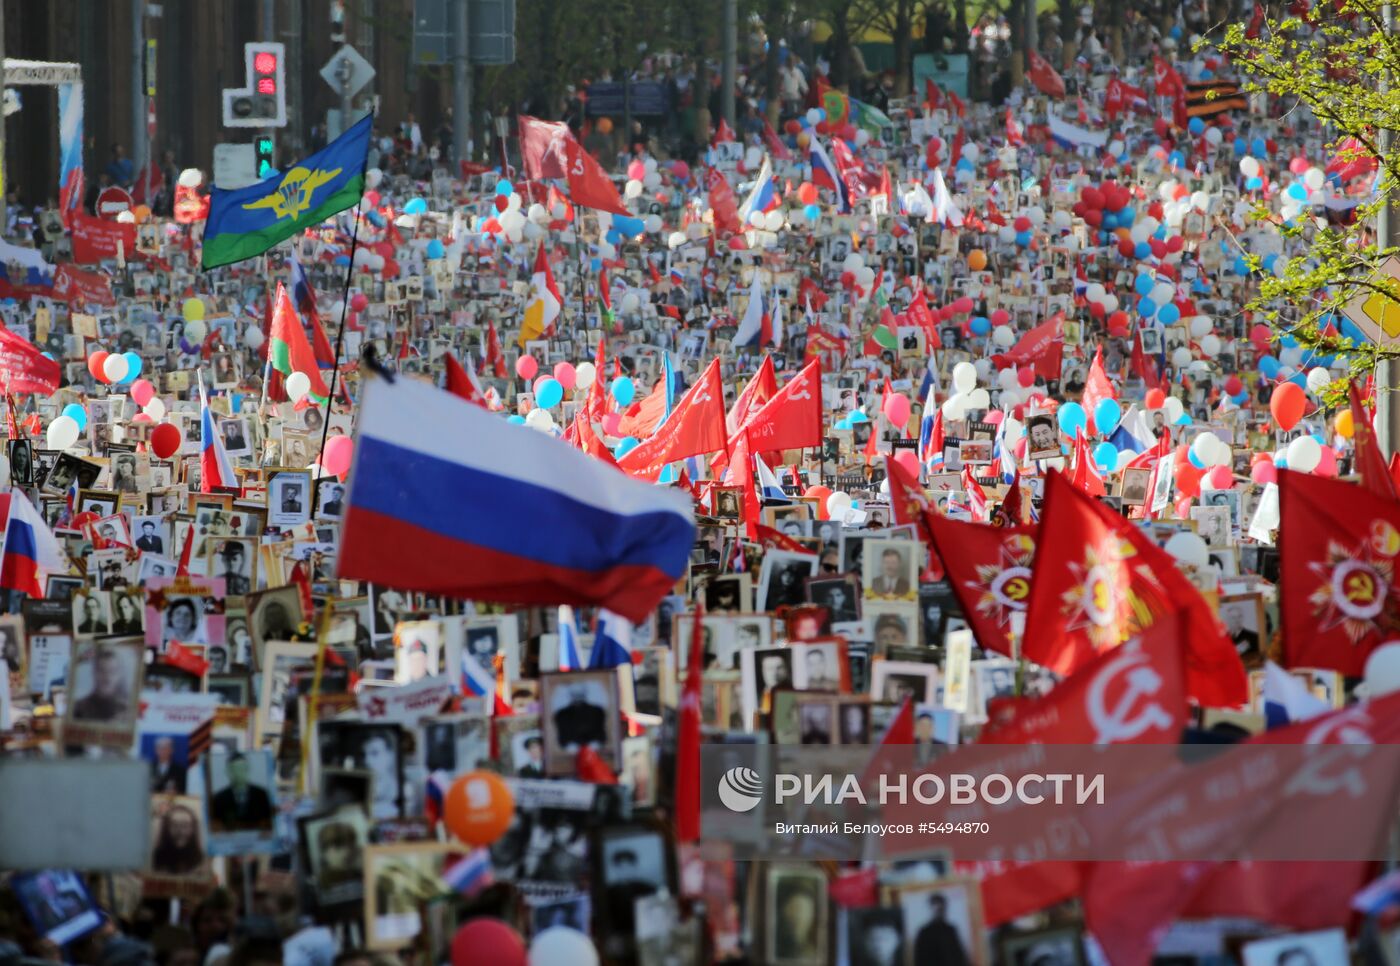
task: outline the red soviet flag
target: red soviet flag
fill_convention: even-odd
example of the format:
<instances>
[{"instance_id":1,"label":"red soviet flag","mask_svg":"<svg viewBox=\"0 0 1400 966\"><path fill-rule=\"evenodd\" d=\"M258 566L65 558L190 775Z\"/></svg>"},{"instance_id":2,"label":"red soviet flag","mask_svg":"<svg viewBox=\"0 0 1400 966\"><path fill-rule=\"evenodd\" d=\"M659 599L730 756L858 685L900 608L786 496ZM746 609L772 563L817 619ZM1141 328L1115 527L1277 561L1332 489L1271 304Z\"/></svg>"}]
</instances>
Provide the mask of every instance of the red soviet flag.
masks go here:
<instances>
[{"instance_id":1,"label":"red soviet flag","mask_svg":"<svg viewBox=\"0 0 1400 966\"><path fill-rule=\"evenodd\" d=\"M941 339L933 313L927 303L925 292L921 287L911 301L907 313L908 317L913 324L920 326L925 332L929 349L941 348Z\"/></svg>"},{"instance_id":2,"label":"red soviet flag","mask_svg":"<svg viewBox=\"0 0 1400 966\"><path fill-rule=\"evenodd\" d=\"M1400 692L1250 738L1244 745L1359 745L1354 766L1336 758L1318 759L1320 767L1311 769L1291 759L1247 758L1230 749L1206 762L1173 767L1133 791L1147 803L1169 794L1175 805L1146 821L1139 810L1123 815L1122 843L1151 840L1158 855L1178 844L1195 854L1258 856L1280 854L1302 835L1317 834L1330 854L1371 850L1384 841L1393 817L1393 800L1400 777L1394 753L1377 753L1376 748L1400 742ZM1348 899L1364 881L1368 862L1349 858L1337 861L1255 862L1251 867L1214 861L1100 862L1085 865L1083 899L1087 924L1114 966L1146 966L1167 927L1190 910L1216 916L1232 909L1263 909L1270 894L1289 905L1269 908L1268 920L1343 927L1350 918ZM1225 894L1231 887L1249 890L1252 894Z\"/></svg>"},{"instance_id":3,"label":"red soviet flag","mask_svg":"<svg viewBox=\"0 0 1400 966\"><path fill-rule=\"evenodd\" d=\"M1013 656L1011 638L1014 623L1023 623L1031 584L1037 527L1031 526L1002 527L950 519L938 513L926 513L924 518L933 548L941 560L952 590L980 646L1007 656Z\"/></svg>"},{"instance_id":4,"label":"red soviet flag","mask_svg":"<svg viewBox=\"0 0 1400 966\"><path fill-rule=\"evenodd\" d=\"M1061 674L1071 674L1103 651L1116 647L1171 612L1183 611L1187 625L1187 693L1204 707L1236 707L1248 701L1247 677L1231 638L1226 635L1209 604L1177 568L1173 558L1122 517L1076 488L1064 474L1052 470L1047 478L1038 545L1043 548L1036 558L1021 655Z\"/></svg>"},{"instance_id":5,"label":"red soviet flag","mask_svg":"<svg viewBox=\"0 0 1400 966\"><path fill-rule=\"evenodd\" d=\"M1056 98L1063 98L1066 93L1066 87L1062 78L1046 60L1033 50L1027 49L1028 66L1027 74L1031 81L1040 91L1048 96Z\"/></svg>"},{"instance_id":6,"label":"red soviet flag","mask_svg":"<svg viewBox=\"0 0 1400 966\"><path fill-rule=\"evenodd\" d=\"M446 380L445 389L454 395L483 408L489 408L486 398L474 374L464 368L452 353L448 352L445 356Z\"/></svg>"},{"instance_id":7,"label":"red soviet flag","mask_svg":"<svg viewBox=\"0 0 1400 966\"><path fill-rule=\"evenodd\" d=\"M574 138L565 122L550 122L523 115L518 118L520 148L525 174L528 179L537 181L567 177L566 143Z\"/></svg>"},{"instance_id":8,"label":"red soviet flag","mask_svg":"<svg viewBox=\"0 0 1400 966\"><path fill-rule=\"evenodd\" d=\"M702 704L703 653L702 640L703 606L697 604L692 622L687 676L683 685L679 711L675 785L675 813L676 839L681 842L692 842L700 839L700 780L701 760L700 756Z\"/></svg>"},{"instance_id":9,"label":"red soviet flag","mask_svg":"<svg viewBox=\"0 0 1400 966\"><path fill-rule=\"evenodd\" d=\"M805 366L756 413L747 422L744 429L752 453L820 446L822 441L822 397L820 361L814 360Z\"/></svg>"},{"instance_id":10,"label":"red soviet flag","mask_svg":"<svg viewBox=\"0 0 1400 966\"><path fill-rule=\"evenodd\" d=\"M620 467L636 478L654 481L668 463L710 452L727 444L724 419L723 390L720 372L720 362L717 357L679 400L670 415L654 434L619 459Z\"/></svg>"},{"instance_id":11,"label":"red soviet flag","mask_svg":"<svg viewBox=\"0 0 1400 966\"><path fill-rule=\"evenodd\" d=\"M59 364L27 340L0 324L0 391L7 393L32 393L49 397L59 388L62 373Z\"/></svg>"},{"instance_id":12,"label":"red soviet flag","mask_svg":"<svg viewBox=\"0 0 1400 966\"><path fill-rule=\"evenodd\" d=\"M1047 321L1027 332L1008 352L993 355L993 363L999 370L1011 364L1019 367L1032 366L1039 377L1049 382L1060 378L1063 355L1063 332L1064 312L1058 312Z\"/></svg>"},{"instance_id":13,"label":"red soviet flag","mask_svg":"<svg viewBox=\"0 0 1400 966\"><path fill-rule=\"evenodd\" d=\"M1378 497L1389 499L1397 499L1395 484L1383 455L1376 441L1373 421L1369 411L1364 405L1355 381L1349 384L1349 399L1353 422L1353 437L1355 453L1355 470L1360 474L1362 486Z\"/></svg>"},{"instance_id":14,"label":"red soviet flag","mask_svg":"<svg viewBox=\"0 0 1400 966\"><path fill-rule=\"evenodd\" d=\"M1054 744L1087 745L1142 743L1177 743L1188 720L1189 710L1186 698L1184 657L1189 629L1182 613L1167 613L1140 634L1116 648L1105 651L1040 698L1019 702L1010 719L985 728L979 743L996 744Z\"/></svg>"},{"instance_id":15,"label":"red soviet flag","mask_svg":"<svg viewBox=\"0 0 1400 966\"><path fill-rule=\"evenodd\" d=\"M574 204L630 217L631 213L624 205L614 185L597 161L571 136L565 143L565 152L567 163L567 178L571 200Z\"/></svg>"},{"instance_id":16,"label":"red soviet flag","mask_svg":"<svg viewBox=\"0 0 1400 966\"><path fill-rule=\"evenodd\" d=\"M765 354L759 368L740 392L726 417L727 432L734 433L770 399L776 394L778 390L774 365L771 355Z\"/></svg>"},{"instance_id":17,"label":"red soviet flag","mask_svg":"<svg viewBox=\"0 0 1400 966\"><path fill-rule=\"evenodd\" d=\"M1092 419L1099 402L1105 399L1117 399L1117 395L1104 369L1102 357L1102 346L1100 345L1096 350L1088 372L1082 397L1082 405ZM1098 427L1100 433L1111 431L1111 427Z\"/></svg>"},{"instance_id":18,"label":"red soviet flag","mask_svg":"<svg viewBox=\"0 0 1400 966\"><path fill-rule=\"evenodd\" d=\"M891 508L896 525L916 525L920 536L926 545L926 558L921 582L944 580L945 574L936 554L933 550L928 520L932 513L928 499L919 483L916 475L892 457L886 457L885 462Z\"/></svg>"},{"instance_id":19,"label":"red soviet flag","mask_svg":"<svg viewBox=\"0 0 1400 966\"><path fill-rule=\"evenodd\" d=\"M708 168L706 174L706 183L710 207L713 213L713 222L716 232L722 235L736 233L742 230L735 196L732 188L723 173L716 168Z\"/></svg>"},{"instance_id":20,"label":"red soviet flag","mask_svg":"<svg viewBox=\"0 0 1400 966\"><path fill-rule=\"evenodd\" d=\"M1400 627L1400 589L1396 585L1396 565L1400 550L1400 501L1378 497L1362 486L1301 473L1280 471L1280 494L1281 620L1285 666L1334 669L1348 676L1362 676L1367 658L1377 645L1395 638Z\"/></svg>"},{"instance_id":21,"label":"red soviet flag","mask_svg":"<svg viewBox=\"0 0 1400 966\"><path fill-rule=\"evenodd\" d=\"M1073 457L1074 456L1071 479L1075 487L1092 497L1105 496L1106 490L1102 478L1093 464L1094 460L1082 430L1076 428Z\"/></svg>"}]
</instances>

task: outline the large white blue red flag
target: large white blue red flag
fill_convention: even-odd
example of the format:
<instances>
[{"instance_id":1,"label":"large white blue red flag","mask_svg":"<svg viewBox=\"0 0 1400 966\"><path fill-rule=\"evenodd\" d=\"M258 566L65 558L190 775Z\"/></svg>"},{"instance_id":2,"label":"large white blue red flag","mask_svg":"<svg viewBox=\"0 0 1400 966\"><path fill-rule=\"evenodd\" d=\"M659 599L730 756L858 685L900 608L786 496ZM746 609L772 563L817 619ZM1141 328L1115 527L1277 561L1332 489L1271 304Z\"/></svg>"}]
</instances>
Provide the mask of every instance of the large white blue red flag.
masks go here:
<instances>
[{"instance_id":1,"label":"large white blue red flag","mask_svg":"<svg viewBox=\"0 0 1400 966\"><path fill-rule=\"evenodd\" d=\"M201 449L200 480L201 492L210 493L217 487L233 487L238 485L220 434L215 426L205 390L201 371L198 375L201 415L200 431Z\"/></svg>"},{"instance_id":2,"label":"large white blue red flag","mask_svg":"<svg viewBox=\"0 0 1400 966\"><path fill-rule=\"evenodd\" d=\"M340 575L400 589L512 604L602 605L635 622L645 618L685 572L696 530L689 496L637 481L559 440L508 422L448 393L412 380L370 377L365 385L338 566Z\"/></svg>"},{"instance_id":3,"label":"large white blue red flag","mask_svg":"<svg viewBox=\"0 0 1400 966\"><path fill-rule=\"evenodd\" d=\"M593 648L590 655L589 669L603 669L632 664L632 623L622 616L604 609L599 612Z\"/></svg>"},{"instance_id":4,"label":"large white blue red flag","mask_svg":"<svg viewBox=\"0 0 1400 966\"><path fill-rule=\"evenodd\" d=\"M0 587L23 592L31 597L41 598L45 595L43 575L65 573L69 568L69 563L60 543L35 507L21 491L13 489L0 494L0 513L7 521L3 542L3 553L0 565Z\"/></svg>"}]
</instances>

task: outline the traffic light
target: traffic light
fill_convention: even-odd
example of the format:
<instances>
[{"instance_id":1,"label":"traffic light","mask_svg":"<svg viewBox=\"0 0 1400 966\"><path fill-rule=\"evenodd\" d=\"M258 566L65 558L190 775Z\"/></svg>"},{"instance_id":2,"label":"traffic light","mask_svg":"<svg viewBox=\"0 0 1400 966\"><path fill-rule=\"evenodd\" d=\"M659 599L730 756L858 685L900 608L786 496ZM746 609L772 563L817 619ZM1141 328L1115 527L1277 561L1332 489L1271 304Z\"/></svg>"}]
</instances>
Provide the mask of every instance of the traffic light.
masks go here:
<instances>
[{"instance_id":1,"label":"traffic light","mask_svg":"<svg viewBox=\"0 0 1400 966\"><path fill-rule=\"evenodd\" d=\"M275 149L275 141L271 135L259 135L254 139L255 157L255 164L258 178L263 179L276 170L274 161Z\"/></svg>"},{"instance_id":2,"label":"traffic light","mask_svg":"<svg viewBox=\"0 0 1400 966\"><path fill-rule=\"evenodd\" d=\"M283 43L249 43L245 45L245 66L246 88L223 90L223 124L230 127L281 127L286 125L285 67L285 49Z\"/></svg>"}]
</instances>

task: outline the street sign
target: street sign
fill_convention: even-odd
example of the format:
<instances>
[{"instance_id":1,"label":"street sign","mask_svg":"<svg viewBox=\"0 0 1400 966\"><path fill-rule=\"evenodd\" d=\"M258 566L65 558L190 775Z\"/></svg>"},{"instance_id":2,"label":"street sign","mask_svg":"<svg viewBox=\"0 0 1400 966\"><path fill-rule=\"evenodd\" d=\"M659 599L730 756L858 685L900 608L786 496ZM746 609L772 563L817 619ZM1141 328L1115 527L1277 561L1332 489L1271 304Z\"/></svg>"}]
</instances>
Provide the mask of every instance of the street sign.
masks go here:
<instances>
[{"instance_id":1,"label":"street sign","mask_svg":"<svg viewBox=\"0 0 1400 966\"><path fill-rule=\"evenodd\" d=\"M252 143L222 143L214 145L213 164L213 184L223 189L233 189L247 186L258 182L255 148Z\"/></svg>"},{"instance_id":2,"label":"street sign","mask_svg":"<svg viewBox=\"0 0 1400 966\"><path fill-rule=\"evenodd\" d=\"M133 197L127 190L119 186L109 186L100 192L96 201L96 212L99 216L113 219L122 212L131 210L134 205Z\"/></svg>"},{"instance_id":3,"label":"street sign","mask_svg":"<svg viewBox=\"0 0 1400 966\"><path fill-rule=\"evenodd\" d=\"M1381 286L1391 286L1397 297L1393 298L1369 288L1363 290L1350 300L1342 309L1343 314L1360 328L1364 334L1379 346L1388 347L1400 344L1400 257L1392 256L1379 266L1375 274L1368 280L1373 284Z\"/></svg>"},{"instance_id":4,"label":"street sign","mask_svg":"<svg viewBox=\"0 0 1400 966\"><path fill-rule=\"evenodd\" d=\"M473 65L491 66L512 64L515 60L515 0L473 0L469 7L469 56Z\"/></svg>"},{"instance_id":5,"label":"street sign","mask_svg":"<svg viewBox=\"0 0 1400 966\"><path fill-rule=\"evenodd\" d=\"M338 93L345 94L342 90L342 76L346 77L349 96L353 97L367 85L376 75L375 69L354 47L347 44L334 54L321 70L320 75ZM348 69L348 75L341 74ZM341 67L344 62L348 67Z\"/></svg>"}]
</instances>

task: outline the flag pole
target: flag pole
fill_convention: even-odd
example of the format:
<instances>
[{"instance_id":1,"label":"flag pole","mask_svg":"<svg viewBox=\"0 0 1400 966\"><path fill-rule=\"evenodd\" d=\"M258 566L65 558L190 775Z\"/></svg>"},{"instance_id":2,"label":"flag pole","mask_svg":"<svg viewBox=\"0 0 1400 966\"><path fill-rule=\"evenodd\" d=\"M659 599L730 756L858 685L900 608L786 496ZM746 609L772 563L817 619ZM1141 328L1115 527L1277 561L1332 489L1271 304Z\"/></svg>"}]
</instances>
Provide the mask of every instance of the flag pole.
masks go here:
<instances>
[{"instance_id":1,"label":"flag pole","mask_svg":"<svg viewBox=\"0 0 1400 966\"><path fill-rule=\"evenodd\" d=\"M341 303L341 313L334 350L330 381L328 389L326 418L323 422L322 437L318 451L317 462L319 468L322 464L330 423L330 415L334 405L336 388L347 315L349 308L351 283L354 270L354 258L357 250L358 238L358 230L362 217L359 201L353 208L354 216L352 223L351 245ZM361 202L363 198L363 188L368 154L362 163L361 175L362 187Z\"/></svg>"}]
</instances>

